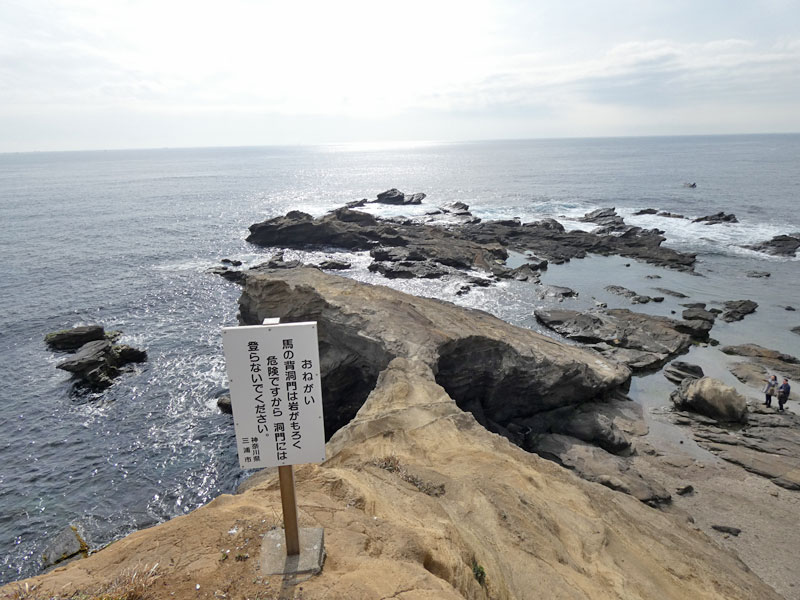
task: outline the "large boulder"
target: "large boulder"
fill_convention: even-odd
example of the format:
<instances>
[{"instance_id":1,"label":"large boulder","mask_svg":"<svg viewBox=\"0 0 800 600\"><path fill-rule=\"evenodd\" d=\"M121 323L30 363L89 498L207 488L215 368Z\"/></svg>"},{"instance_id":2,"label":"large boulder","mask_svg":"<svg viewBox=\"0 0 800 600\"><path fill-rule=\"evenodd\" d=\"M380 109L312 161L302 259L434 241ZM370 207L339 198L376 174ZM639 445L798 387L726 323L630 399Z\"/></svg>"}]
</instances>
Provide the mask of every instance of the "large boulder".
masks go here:
<instances>
[{"instance_id":1,"label":"large boulder","mask_svg":"<svg viewBox=\"0 0 800 600\"><path fill-rule=\"evenodd\" d=\"M732 322L741 320L748 314L755 312L758 306L756 302L749 300L738 300L734 301L728 301L723 304L725 309L722 315L723 320L727 322Z\"/></svg>"},{"instance_id":2,"label":"large boulder","mask_svg":"<svg viewBox=\"0 0 800 600\"><path fill-rule=\"evenodd\" d=\"M716 379L708 377L703 377L699 379L685 379L677 389L671 394L670 399L678 408L701 414L725 422L742 422L746 420L747 412L747 403L745 398L733 388Z\"/></svg>"}]
</instances>

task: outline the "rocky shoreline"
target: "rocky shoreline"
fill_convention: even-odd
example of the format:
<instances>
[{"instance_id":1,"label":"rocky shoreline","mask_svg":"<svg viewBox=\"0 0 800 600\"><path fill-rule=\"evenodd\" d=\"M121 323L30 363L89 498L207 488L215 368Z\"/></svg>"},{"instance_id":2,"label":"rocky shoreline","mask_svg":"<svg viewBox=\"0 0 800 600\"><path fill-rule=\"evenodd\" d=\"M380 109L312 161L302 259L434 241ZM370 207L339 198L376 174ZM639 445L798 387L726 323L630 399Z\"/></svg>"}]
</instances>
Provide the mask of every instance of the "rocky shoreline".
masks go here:
<instances>
[{"instance_id":1,"label":"rocky shoreline","mask_svg":"<svg viewBox=\"0 0 800 600\"><path fill-rule=\"evenodd\" d=\"M457 295L510 278L534 287L542 297L569 298L575 290L541 285L542 274L549 266L594 254L619 256L682 272L694 273L695 256L663 247L663 232L628 226L612 208L591 212L584 219L599 226L592 231L568 231L553 218L526 224L516 220L481 222L463 204L430 211L423 219L382 219L354 209L369 203L420 204L425 194L406 195L393 188L372 201L360 201L316 219L298 210L251 226L247 241L276 251L265 263L247 268L228 259L211 271L241 286L240 324L259 324L268 316L287 322L313 320L318 322L329 460L324 466L305 469L320 504L342 501L350 508L387 520L395 534L402 528L374 486L374 470L387 461L441 492L435 508L451 515L475 500L460 482L465 475L443 466L476 439L496 456L480 458L488 464L502 456L521 472L520 460L560 481L541 458L566 468L586 482L572 485L608 488L599 497L624 505L639 529L649 520L667 519L658 536L673 528L679 532L671 565L681 574L661 581L683 594L699 582L692 597L777 597L745 567L745 563L786 598L793 598L794 577L777 573L749 536L754 530L775 531L757 509L766 484L769 497L784 499L786 508L773 507L782 516L800 504L800 417L777 413L753 401L767 371L797 379L798 358L752 344L723 347L722 352L743 358L730 372L755 391L746 398L696 365L674 360L695 345L715 344L711 335L717 319L735 324L759 308L752 300L733 300L716 309L693 301L677 319L602 306L586 311L550 308L535 311L535 319L554 333L551 337L509 324L485 312L362 283L331 273L348 270L351 264L335 260L309 265L285 258L284 249L344 249L370 252L369 270L388 279L452 279L459 282ZM470 524L455 526L463 537L477 536L468 561L461 546L447 559L422 558L423 569L448 585L440 590L419 574L415 589L437 589L432 597L480 596L459 569L481 553L497 579L483 589L489 597L524 598L529 583L500 565L508 556L486 558L485 526L461 514ZM633 374L657 373L660 369L674 385L674 410L663 416L718 461L700 460L660 447L650 434L644 409L627 395ZM494 466L472 476L491 479L480 491L499 508L500 530L512 530L520 564L526 564L526 540L533 532L517 520L521 498L499 498ZM696 500L744 477L752 495L740 497L741 512L718 514ZM592 597L630 597L607 581L598 588L563 574L550 576L557 586L576 586ZM631 597L657 597L646 589L662 566L648 561L642 581L621 567L615 576L634 579L640 587ZM264 470L248 480L242 494L275 494L274 474ZM637 305L664 301L617 285L607 289ZM593 568L575 553L561 539L565 560L579 571ZM342 475L346 482L344 496L325 497L326 482ZM744 563L716 551L701 530L741 556ZM791 527L778 541L779 548L800 542L800 532ZM625 527L615 521L599 546L614 555L608 541ZM722 213L694 220L713 226L736 218ZM504 474L502 480L528 494L530 486ZM637 508L614 499L619 492L648 507ZM659 543L647 533L643 539L626 538L626 544ZM408 558L383 548L396 564L406 565ZM721 585L716 578L720 569L736 586ZM572 517L550 516L555 530ZM337 531L337 525L316 513L314 518ZM523 257L523 265L508 265L514 254ZM362 587L352 598L372 598ZM680 560L683 554L696 556L697 564ZM668 296L688 296L662 288ZM416 511L417 498L405 510ZM776 559L787 566L792 557Z\"/></svg>"}]
</instances>

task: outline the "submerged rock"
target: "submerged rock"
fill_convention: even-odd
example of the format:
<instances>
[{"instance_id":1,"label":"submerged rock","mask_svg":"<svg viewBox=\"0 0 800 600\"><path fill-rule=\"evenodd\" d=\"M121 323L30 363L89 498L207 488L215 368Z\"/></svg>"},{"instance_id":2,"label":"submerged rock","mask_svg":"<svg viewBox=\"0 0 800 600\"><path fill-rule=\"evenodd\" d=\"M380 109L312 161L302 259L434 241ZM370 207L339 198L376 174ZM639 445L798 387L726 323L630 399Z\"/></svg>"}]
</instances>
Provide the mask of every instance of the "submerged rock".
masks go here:
<instances>
[{"instance_id":1,"label":"submerged rock","mask_svg":"<svg viewBox=\"0 0 800 600\"><path fill-rule=\"evenodd\" d=\"M88 556L89 547L83 539L75 526L70 525L61 530L46 546L42 553L42 568L46 569L50 567Z\"/></svg>"}]
</instances>

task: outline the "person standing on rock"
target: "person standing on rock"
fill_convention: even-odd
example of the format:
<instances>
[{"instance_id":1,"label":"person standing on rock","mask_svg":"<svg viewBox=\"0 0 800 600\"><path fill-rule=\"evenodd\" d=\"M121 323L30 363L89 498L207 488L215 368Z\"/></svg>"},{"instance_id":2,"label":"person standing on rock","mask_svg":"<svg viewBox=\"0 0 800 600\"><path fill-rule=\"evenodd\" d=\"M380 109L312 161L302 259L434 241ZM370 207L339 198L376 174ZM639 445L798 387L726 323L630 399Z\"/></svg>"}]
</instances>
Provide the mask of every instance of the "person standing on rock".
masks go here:
<instances>
[{"instance_id":1,"label":"person standing on rock","mask_svg":"<svg viewBox=\"0 0 800 600\"><path fill-rule=\"evenodd\" d=\"M776 375L772 375L767 381L763 391L765 394L765 401L764 406L771 407L772 396L775 395L778 385L777 379Z\"/></svg>"},{"instance_id":2,"label":"person standing on rock","mask_svg":"<svg viewBox=\"0 0 800 600\"><path fill-rule=\"evenodd\" d=\"M779 406L778 411L784 411L783 405L788 401L789 394L791 389L787 378L784 378L782 385L778 388L778 392L777 394Z\"/></svg>"}]
</instances>

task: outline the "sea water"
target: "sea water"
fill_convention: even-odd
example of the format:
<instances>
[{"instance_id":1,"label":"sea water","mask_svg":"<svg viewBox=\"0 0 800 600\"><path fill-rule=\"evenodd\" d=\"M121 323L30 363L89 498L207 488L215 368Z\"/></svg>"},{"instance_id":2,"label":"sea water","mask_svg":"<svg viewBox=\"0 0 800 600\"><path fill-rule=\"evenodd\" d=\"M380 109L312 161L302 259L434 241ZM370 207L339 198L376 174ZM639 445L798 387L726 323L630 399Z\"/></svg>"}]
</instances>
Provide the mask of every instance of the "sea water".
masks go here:
<instances>
[{"instance_id":1,"label":"sea water","mask_svg":"<svg viewBox=\"0 0 800 600\"><path fill-rule=\"evenodd\" d=\"M666 246L698 254L697 275L677 272L618 257L591 257L548 269L542 281L575 288L580 296L559 306L583 310L605 301L610 307L630 307L629 300L608 294L603 287L613 283L653 296L655 286L673 289L691 296L632 308L658 314L680 313L682 301L718 302L749 298L759 303L758 311L736 324L717 323L711 334L723 344L753 342L798 356L800 337L789 330L800 324L800 312L787 311L786 306L800 307L799 261L747 251L742 246L800 230L800 135L731 136L358 145L0 154L0 408L4 417L0 435L0 583L37 573L45 542L70 523L77 525L93 548L131 532L193 510L220 493L231 492L248 476L237 467L232 419L218 411L215 400L226 388L220 328L236 323L238 286L205 272L225 257L256 265L273 251L245 243L248 224L298 209L318 216L349 201L372 197L390 187L429 194L421 207L369 206L373 214L420 216L435 206L461 200L481 219L520 217L524 222L554 216L569 228L593 228L577 219L594 208L614 206L629 224L665 230ZM76 393L67 374L54 368L65 356L48 350L42 338L51 331L94 322L125 333L120 341L147 350L149 358L101 394ZM344 275L486 310L512 323L542 331L532 312L545 304L527 283L505 282L455 298L454 281L387 280L366 270L369 255L325 250L286 253L310 261L326 256L348 259L354 267ZM667 405L671 384L658 374L634 379L633 398L649 409ZM692 349L687 359L746 391L726 370L732 359L712 347ZM646 207L697 217L721 211L737 215L738 224L709 225L634 213ZM750 270L770 271L770 279L754 279L745 275Z\"/></svg>"}]
</instances>

